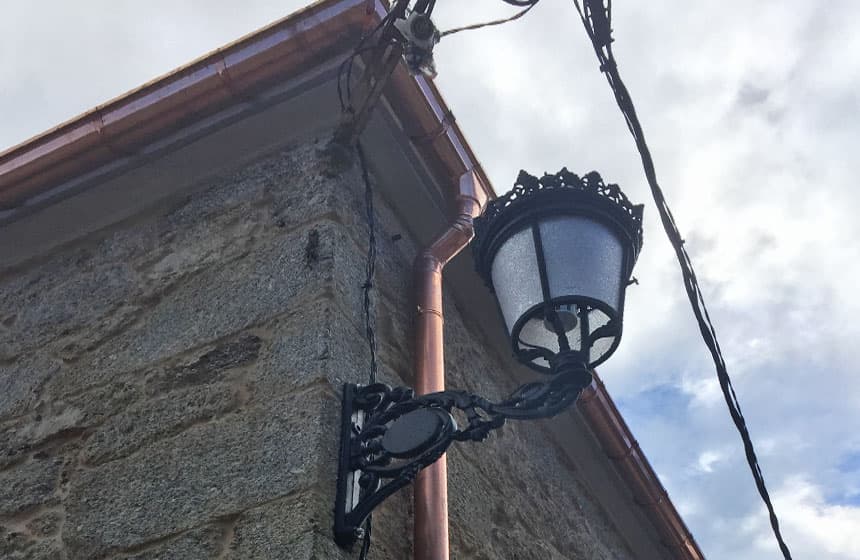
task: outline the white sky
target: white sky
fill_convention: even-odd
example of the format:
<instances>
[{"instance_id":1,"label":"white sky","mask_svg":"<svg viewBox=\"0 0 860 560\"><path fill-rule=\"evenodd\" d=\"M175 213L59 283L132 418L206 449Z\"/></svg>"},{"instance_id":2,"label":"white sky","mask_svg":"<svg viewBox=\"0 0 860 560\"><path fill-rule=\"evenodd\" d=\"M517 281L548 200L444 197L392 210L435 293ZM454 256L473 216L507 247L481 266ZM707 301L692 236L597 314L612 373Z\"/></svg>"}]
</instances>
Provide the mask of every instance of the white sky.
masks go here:
<instances>
[{"instance_id":1,"label":"white sky","mask_svg":"<svg viewBox=\"0 0 860 560\"><path fill-rule=\"evenodd\" d=\"M854 186L860 139L860 2L838 0L822 3L788 0L683 2L630 0L614 2L615 53L644 125L662 184L695 263L788 543L796 558L860 559L860 381L852 366L860 361L860 307L854 286L860 276L860 223L856 216L860 195ZM705 554L711 559L764 560L780 558L704 347L686 302L678 272L645 184L638 157L569 0L544 0L524 19L501 27L449 36L437 48L438 84L499 192L508 189L520 167L537 174L567 166L576 173L596 169L646 207L646 242L635 273L641 284L629 289L624 341L600 372ZM303 6L305 1L246 0L240 4L216 0L130 2L89 0L77 2L15 2L0 17L0 149L10 146ZM513 13L500 0L438 0L435 19L442 29Z\"/></svg>"}]
</instances>

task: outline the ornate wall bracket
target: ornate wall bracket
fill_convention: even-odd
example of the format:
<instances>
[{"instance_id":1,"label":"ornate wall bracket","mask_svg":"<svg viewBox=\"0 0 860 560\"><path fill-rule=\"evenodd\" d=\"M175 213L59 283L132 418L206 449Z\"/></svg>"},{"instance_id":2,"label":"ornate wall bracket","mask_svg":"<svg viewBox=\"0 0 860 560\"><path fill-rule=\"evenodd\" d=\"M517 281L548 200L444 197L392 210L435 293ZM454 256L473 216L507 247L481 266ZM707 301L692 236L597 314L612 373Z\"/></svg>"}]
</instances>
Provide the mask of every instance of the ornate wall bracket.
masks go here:
<instances>
[{"instance_id":1,"label":"ornate wall bracket","mask_svg":"<svg viewBox=\"0 0 860 560\"><path fill-rule=\"evenodd\" d=\"M546 380L523 385L502 402L494 403L480 396L461 391L445 391L415 397L411 389L404 387L393 388L380 383L364 386L349 384L344 385L341 436L335 510L335 540L341 546L350 547L361 534L361 525L374 508L395 492L412 482L421 470L435 462L454 441L483 441L490 431L502 426L506 419L524 420L554 416L569 407L593 378L576 353L561 353L554 360L553 375ZM452 413L453 409L459 409L467 419L467 426L459 427Z\"/></svg>"}]
</instances>

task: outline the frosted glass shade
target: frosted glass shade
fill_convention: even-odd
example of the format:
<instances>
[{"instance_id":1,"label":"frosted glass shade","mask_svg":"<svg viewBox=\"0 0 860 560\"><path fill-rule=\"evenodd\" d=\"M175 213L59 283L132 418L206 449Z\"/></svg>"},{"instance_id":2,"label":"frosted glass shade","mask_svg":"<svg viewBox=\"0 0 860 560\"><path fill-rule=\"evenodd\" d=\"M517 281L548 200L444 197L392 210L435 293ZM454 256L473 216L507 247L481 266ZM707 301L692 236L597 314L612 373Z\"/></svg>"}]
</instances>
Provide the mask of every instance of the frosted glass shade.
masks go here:
<instances>
[{"instance_id":1,"label":"frosted glass shade","mask_svg":"<svg viewBox=\"0 0 860 560\"><path fill-rule=\"evenodd\" d=\"M595 172L582 178L563 170L559 174L538 179L522 173L514 190L476 221L476 261L479 269L494 292L511 341L512 349L521 362L539 371L550 372L555 357L563 353L591 367L603 362L612 354L620 341L625 291L641 244L641 206L633 206L615 185L605 185Z\"/></svg>"},{"instance_id":2,"label":"frosted glass shade","mask_svg":"<svg viewBox=\"0 0 860 560\"><path fill-rule=\"evenodd\" d=\"M540 277L536 272L538 267L534 242L531 228L526 228L511 236L500 248L492 265L493 284L501 311L509 332L513 329L515 322L530 308L542 301L543 295Z\"/></svg>"},{"instance_id":3,"label":"frosted glass shade","mask_svg":"<svg viewBox=\"0 0 860 560\"><path fill-rule=\"evenodd\" d=\"M592 338L596 329L608 325L620 316L623 294L623 284L626 280L624 247L621 241L607 225L583 216L550 216L527 225L512 235L499 247L492 264L492 281L503 318L517 350L524 351L544 349L545 353L530 360L539 369L549 368L549 356L560 352L559 328L563 331L571 350L582 354L589 364L599 363L614 349L620 329L609 328L602 331L605 335L599 339ZM555 312L560 327L547 316ZM543 268L539 259L539 252L542 256Z\"/></svg>"},{"instance_id":4,"label":"frosted glass shade","mask_svg":"<svg viewBox=\"0 0 860 560\"><path fill-rule=\"evenodd\" d=\"M623 269L625 262L624 249L619 239L605 224L580 216L549 217L538 224L544 253L550 297L557 298L570 295L585 296L605 303L617 313L621 302Z\"/></svg>"}]
</instances>

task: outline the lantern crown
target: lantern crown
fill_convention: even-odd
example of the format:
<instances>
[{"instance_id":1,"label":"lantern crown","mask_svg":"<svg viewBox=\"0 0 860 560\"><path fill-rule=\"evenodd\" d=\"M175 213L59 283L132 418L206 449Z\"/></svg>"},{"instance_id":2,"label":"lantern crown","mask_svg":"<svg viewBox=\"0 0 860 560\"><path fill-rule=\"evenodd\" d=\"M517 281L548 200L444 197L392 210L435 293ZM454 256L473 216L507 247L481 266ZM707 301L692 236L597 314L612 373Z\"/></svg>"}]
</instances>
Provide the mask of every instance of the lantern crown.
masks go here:
<instances>
[{"instance_id":1,"label":"lantern crown","mask_svg":"<svg viewBox=\"0 0 860 560\"><path fill-rule=\"evenodd\" d=\"M644 205L632 203L616 183L606 184L597 171L591 171L581 177L565 168L554 174L545 173L540 179L521 169L512 190L488 203L482 215L474 220L475 237L472 243L477 270L491 291L493 287L490 267L494 251L497 247L492 246L493 237L500 229L528 219L536 212L548 214L568 214L572 208L603 209L618 225L634 245L634 258L630 265L631 269L641 249L643 241L643 215ZM567 201L563 206L557 206L552 203ZM537 193L551 194L545 199Z\"/></svg>"}]
</instances>

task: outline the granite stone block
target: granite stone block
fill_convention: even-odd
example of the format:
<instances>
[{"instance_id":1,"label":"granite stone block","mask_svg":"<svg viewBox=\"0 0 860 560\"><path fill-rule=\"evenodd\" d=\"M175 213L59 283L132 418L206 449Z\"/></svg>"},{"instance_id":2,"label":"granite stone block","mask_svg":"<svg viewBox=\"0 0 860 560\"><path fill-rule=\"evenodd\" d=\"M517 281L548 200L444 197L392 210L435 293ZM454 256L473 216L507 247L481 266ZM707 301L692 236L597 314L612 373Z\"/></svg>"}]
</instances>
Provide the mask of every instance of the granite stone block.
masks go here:
<instances>
[{"instance_id":1,"label":"granite stone block","mask_svg":"<svg viewBox=\"0 0 860 560\"><path fill-rule=\"evenodd\" d=\"M58 374L61 370L61 364L47 356L41 355L32 355L19 358L5 364L0 361L0 419L17 416L33 408L38 401L43 386L45 382Z\"/></svg>"},{"instance_id":2,"label":"granite stone block","mask_svg":"<svg viewBox=\"0 0 860 560\"><path fill-rule=\"evenodd\" d=\"M217 525L204 525L204 526L191 529L166 542L160 541L156 545L146 546L143 550L133 553L122 553L111 557L111 560L210 560L217 557L225 547L224 528Z\"/></svg>"},{"instance_id":3,"label":"granite stone block","mask_svg":"<svg viewBox=\"0 0 860 560\"><path fill-rule=\"evenodd\" d=\"M243 258L225 263L195 275L192 280L182 282L152 305L135 324L99 347L50 384L48 390L57 394L103 382L143 368L180 353L230 335L289 311L329 290L331 278L330 266L324 261L315 267L306 267L304 263L305 230L271 239ZM330 244L338 225L331 223L320 223L313 226L320 234L321 254L330 255Z\"/></svg>"},{"instance_id":4,"label":"granite stone block","mask_svg":"<svg viewBox=\"0 0 860 560\"><path fill-rule=\"evenodd\" d=\"M222 379L227 372L253 363L259 356L263 341L259 336L249 333L242 333L234 338L216 343L210 347L192 353L175 364L156 369L145 378L146 391L151 395L174 388L203 384Z\"/></svg>"},{"instance_id":5,"label":"granite stone block","mask_svg":"<svg viewBox=\"0 0 860 560\"><path fill-rule=\"evenodd\" d=\"M0 515L16 514L37 506L48 503L55 499L54 493L57 487L62 461L58 459L37 454L33 459L10 470L0 471Z\"/></svg>"},{"instance_id":6,"label":"granite stone block","mask_svg":"<svg viewBox=\"0 0 860 560\"><path fill-rule=\"evenodd\" d=\"M238 389L226 384L217 384L174 391L155 399L143 401L112 417L89 437L81 453L81 459L86 464L93 465L123 457L159 439L171 436L195 424L209 420L236 408L240 399Z\"/></svg>"},{"instance_id":7,"label":"granite stone block","mask_svg":"<svg viewBox=\"0 0 860 560\"><path fill-rule=\"evenodd\" d=\"M64 560L62 544L55 540L34 538L21 532L10 530L0 526L0 557L4 560Z\"/></svg>"},{"instance_id":8,"label":"granite stone block","mask_svg":"<svg viewBox=\"0 0 860 560\"><path fill-rule=\"evenodd\" d=\"M26 525L27 530L36 537L43 538L53 536L58 532L63 520L63 514L59 511L47 511L29 521Z\"/></svg>"},{"instance_id":9,"label":"granite stone block","mask_svg":"<svg viewBox=\"0 0 860 560\"><path fill-rule=\"evenodd\" d=\"M283 497L316 483L314 473L333 468L336 443L330 436L330 427L336 422L337 406L332 388L317 384L259 408L250 409L240 415L194 426L175 437L154 442L142 453L112 461L80 472L72 482L65 502L67 515L62 537L73 557L94 557L110 549L121 549L186 530L203 522L246 510L258 504Z\"/></svg>"}]
</instances>

